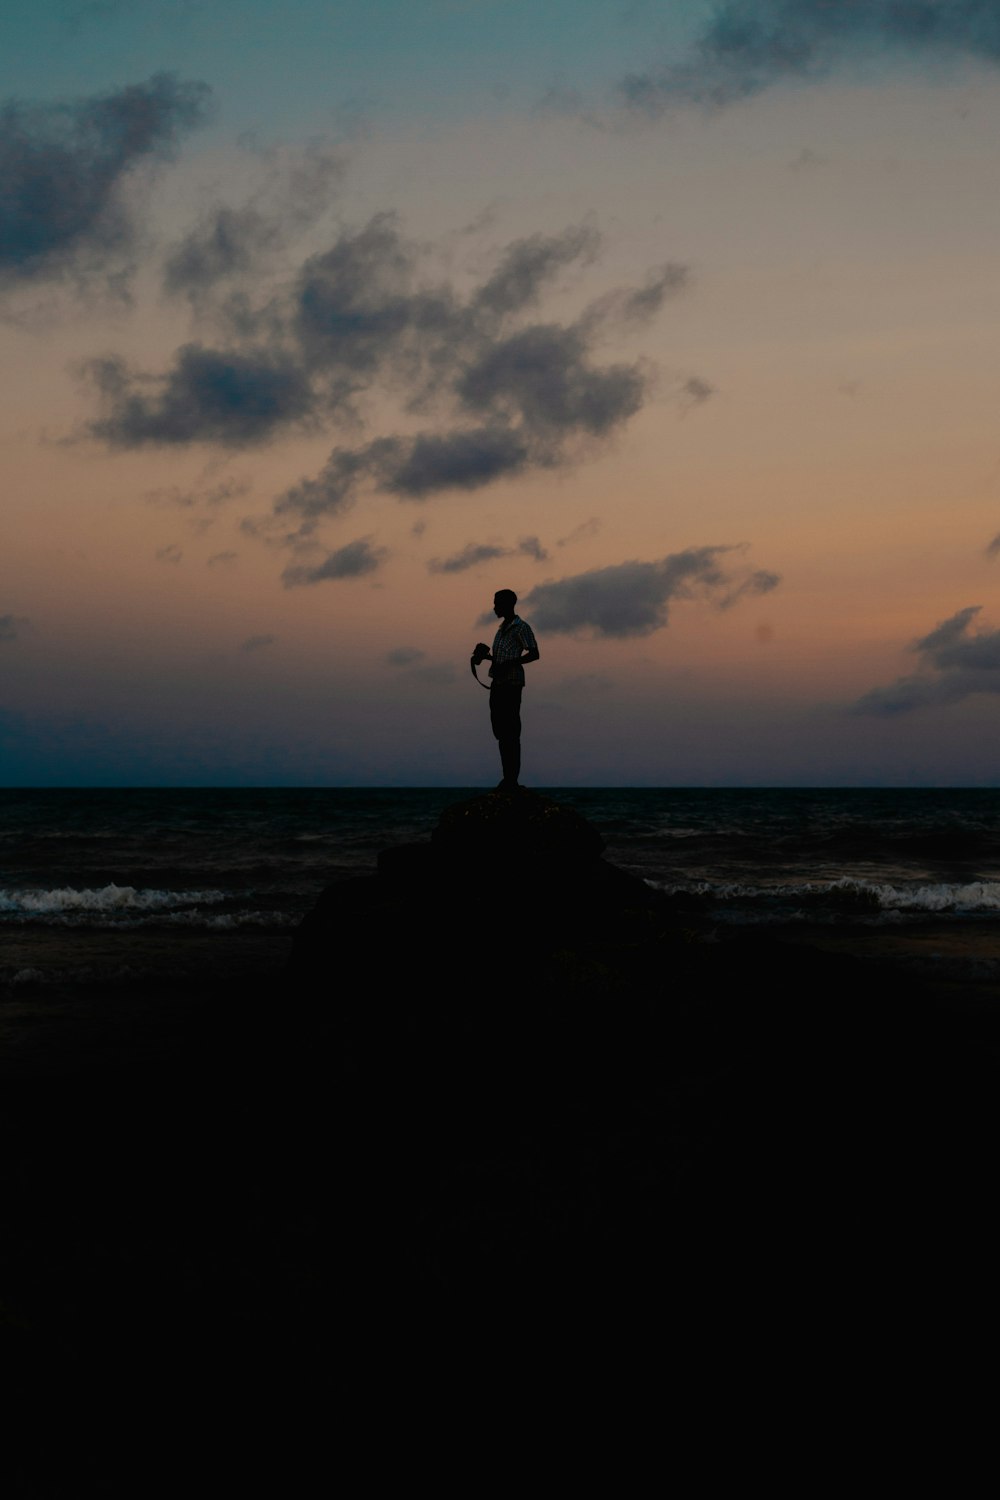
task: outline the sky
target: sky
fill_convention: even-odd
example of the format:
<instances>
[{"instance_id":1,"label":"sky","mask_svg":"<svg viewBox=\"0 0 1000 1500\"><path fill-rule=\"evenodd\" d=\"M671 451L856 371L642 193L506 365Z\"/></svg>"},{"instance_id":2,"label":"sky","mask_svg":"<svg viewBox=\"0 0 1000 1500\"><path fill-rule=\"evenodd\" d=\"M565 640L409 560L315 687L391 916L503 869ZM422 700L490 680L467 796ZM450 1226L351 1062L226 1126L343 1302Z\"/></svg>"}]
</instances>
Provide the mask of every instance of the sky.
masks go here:
<instances>
[{"instance_id":1,"label":"sky","mask_svg":"<svg viewBox=\"0 0 1000 1500\"><path fill-rule=\"evenodd\" d=\"M467 667L473 644L491 638L493 593L511 587L542 651L526 672L523 781L529 785L995 785L1000 783L1000 286L1000 0L285 0L7 0L0 13L0 429L4 522L0 564L0 785L491 785L499 769L485 700Z\"/></svg>"}]
</instances>

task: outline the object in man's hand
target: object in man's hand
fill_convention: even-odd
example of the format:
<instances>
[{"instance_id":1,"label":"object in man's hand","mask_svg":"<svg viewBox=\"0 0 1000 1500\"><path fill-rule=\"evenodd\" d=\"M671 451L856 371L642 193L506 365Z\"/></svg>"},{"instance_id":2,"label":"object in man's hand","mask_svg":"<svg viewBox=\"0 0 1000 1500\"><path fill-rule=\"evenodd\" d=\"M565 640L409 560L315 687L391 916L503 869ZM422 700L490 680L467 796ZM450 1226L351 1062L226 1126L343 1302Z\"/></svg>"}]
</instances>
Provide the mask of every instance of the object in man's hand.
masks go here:
<instances>
[{"instance_id":1,"label":"object in man's hand","mask_svg":"<svg viewBox=\"0 0 1000 1500\"><path fill-rule=\"evenodd\" d=\"M476 644L473 654L473 662L477 665L490 656L490 647L481 642Z\"/></svg>"}]
</instances>

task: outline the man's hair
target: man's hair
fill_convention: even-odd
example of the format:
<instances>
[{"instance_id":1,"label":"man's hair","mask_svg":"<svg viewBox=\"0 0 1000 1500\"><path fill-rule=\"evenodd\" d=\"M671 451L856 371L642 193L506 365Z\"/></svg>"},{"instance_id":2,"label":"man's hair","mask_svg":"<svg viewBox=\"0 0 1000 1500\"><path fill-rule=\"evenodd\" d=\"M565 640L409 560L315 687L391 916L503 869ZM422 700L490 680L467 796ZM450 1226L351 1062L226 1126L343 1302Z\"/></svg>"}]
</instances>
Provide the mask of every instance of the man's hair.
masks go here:
<instances>
[{"instance_id":1,"label":"man's hair","mask_svg":"<svg viewBox=\"0 0 1000 1500\"><path fill-rule=\"evenodd\" d=\"M512 589L503 589L496 592L494 600L502 605L508 605L512 608L516 605L517 596Z\"/></svg>"}]
</instances>

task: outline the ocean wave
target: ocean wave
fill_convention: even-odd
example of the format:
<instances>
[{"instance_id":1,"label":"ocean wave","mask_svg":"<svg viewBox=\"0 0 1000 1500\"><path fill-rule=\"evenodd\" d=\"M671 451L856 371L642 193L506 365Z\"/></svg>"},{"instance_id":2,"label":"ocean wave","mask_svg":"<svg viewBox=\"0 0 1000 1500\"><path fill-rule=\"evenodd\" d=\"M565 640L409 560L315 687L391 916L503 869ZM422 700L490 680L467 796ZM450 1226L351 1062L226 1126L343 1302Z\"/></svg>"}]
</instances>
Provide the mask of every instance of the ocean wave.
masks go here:
<instances>
[{"instance_id":1,"label":"ocean wave","mask_svg":"<svg viewBox=\"0 0 1000 1500\"><path fill-rule=\"evenodd\" d=\"M179 907L218 904L228 898L221 890L202 890L172 891L156 889L139 889L129 886L122 887L112 883L100 889L76 889L69 887L49 889L18 889L0 892L0 913L33 917L55 914L105 914L132 911L168 911Z\"/></svg>"},{"instance_id":2,"label":"ocean wave","mask_svg":"<svg viewBox=\"0 0 1000 1500\"><path fill-rule=\"evenodd\" d=\"M879 913L890 917L895 914L965 914L1000 911L1000 882L990 881L924 883L905 886L843 877L832 881L777 884L766 886L738 882L722 883L696 882L684 885L653 881L648 883L672 898L682 901L693 899L704 906L743 907L767 907L775 919L778 910L804 917L823 910L846 914Z\"/></svg>"},{"instance_id":3,"label":"ocean wave","mask_svg":"<svg viewBox=\"0 0 1000 1500\"><path fill-rule=\"evenodd\" d=\"M872 885L882 907L887 910L941 912L1000 911L1000 882L977 881L965 884L940 883L922 886L910 890L889 885Z\"/></svg>"},{"instance_id":4,"label":"ocean wave","mask_svg":"<svg viewBox=\"0 0 1000 1500\"><path fill-rule=\"evenodd\" d=\"M294 927L302 921L302 912L297 912L266 910L225 913L177 912L120 920L113 925L119 928L129 928L174 926L181 927L220 930L232 930L243 927L280 928Z\"/></svg>"}]
</instances>

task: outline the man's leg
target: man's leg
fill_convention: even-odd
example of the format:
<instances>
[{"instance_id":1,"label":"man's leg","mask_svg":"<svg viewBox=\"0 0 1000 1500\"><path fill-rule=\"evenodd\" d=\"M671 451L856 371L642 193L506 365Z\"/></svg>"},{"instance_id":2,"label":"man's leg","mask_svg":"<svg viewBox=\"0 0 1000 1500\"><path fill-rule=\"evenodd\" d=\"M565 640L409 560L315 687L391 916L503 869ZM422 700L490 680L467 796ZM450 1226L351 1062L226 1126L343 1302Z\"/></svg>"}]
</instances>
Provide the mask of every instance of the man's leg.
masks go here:
<instances>
[{"instance_id":1,"label":"man's leg","mask_svg":"<svg viewBox=\"0 0 1000 1500\"><path fill-rule=\"evenodd\" d=\"M519 735L513 734L500 741L500 751L504 782L510 787L516 787L518 783L521 759Z\"/></svg>"},{"instance_id":2,"label":"man's leg","mask_svg":"<svg viewBox=\"0 0 1000 1500\"><path fill-rule=\"evenodd\" d=\"M522 690L520 685L493 686L490 695L491 725L499 746L503 775L503 785L511 789L517 786L521 763L520 746L521 723L520 718L520 706Z\"/></svg>"}]
</instances>

